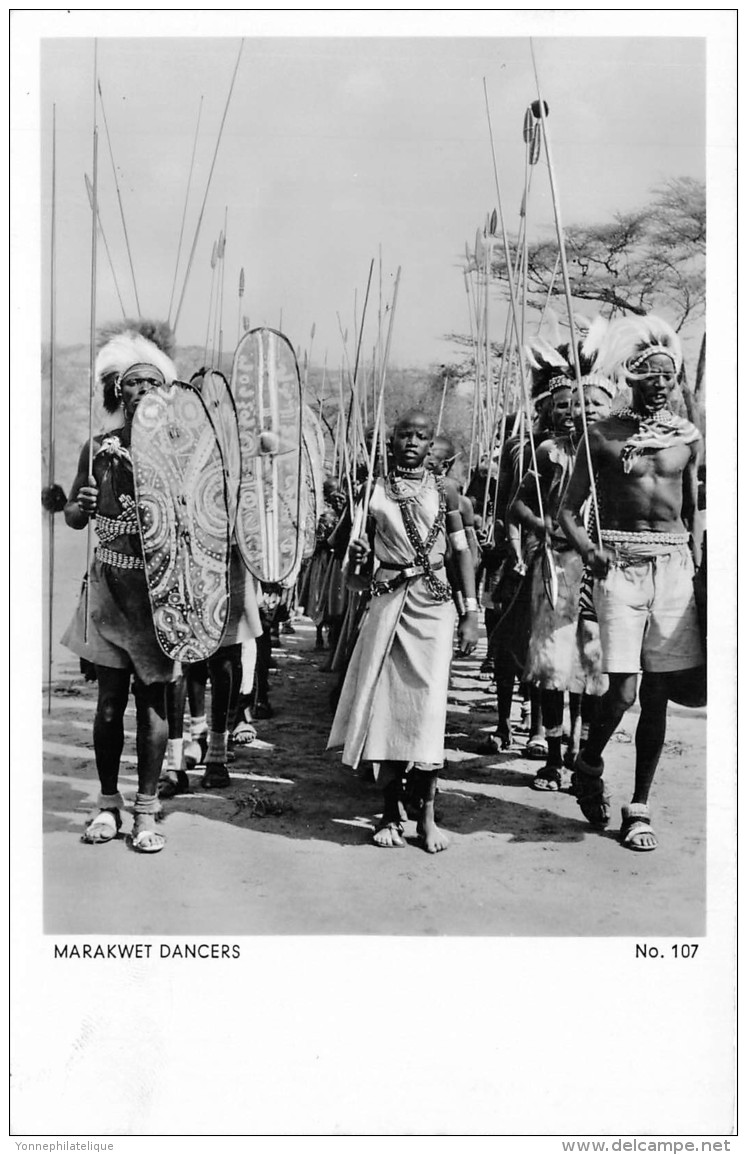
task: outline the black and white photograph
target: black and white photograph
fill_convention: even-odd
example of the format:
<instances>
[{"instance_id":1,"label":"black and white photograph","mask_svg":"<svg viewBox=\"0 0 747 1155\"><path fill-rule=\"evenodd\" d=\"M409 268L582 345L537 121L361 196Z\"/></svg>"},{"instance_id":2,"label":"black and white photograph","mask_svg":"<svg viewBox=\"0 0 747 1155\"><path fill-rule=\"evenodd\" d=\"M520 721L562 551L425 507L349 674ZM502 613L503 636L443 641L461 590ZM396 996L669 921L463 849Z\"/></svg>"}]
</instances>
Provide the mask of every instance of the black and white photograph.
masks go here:
<instances>
[{"instance_id":1,"label":"black and white photograph","mask_svg":"<svg viewBox=\"0 0 747 1155\"><path fill-rule=\"evenodd\" d=\"M723 1143L736 1133L734 1047L736 911L736 14L631 11L119 10L11 12L11 382L9 441L11 464L11 1133L18 1136L488 1136L551 1151L577 1136L637 1137L686 1135Z\"/></svg>"}]
</instances>

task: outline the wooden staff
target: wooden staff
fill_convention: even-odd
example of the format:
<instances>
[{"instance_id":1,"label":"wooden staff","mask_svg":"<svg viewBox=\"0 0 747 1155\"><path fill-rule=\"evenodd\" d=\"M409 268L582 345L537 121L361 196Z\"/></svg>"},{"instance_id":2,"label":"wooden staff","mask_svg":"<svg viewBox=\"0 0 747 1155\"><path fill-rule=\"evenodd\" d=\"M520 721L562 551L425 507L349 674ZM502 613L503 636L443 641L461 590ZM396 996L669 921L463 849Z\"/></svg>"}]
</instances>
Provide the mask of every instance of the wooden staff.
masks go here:
<instances>
[{"instance_id":1,"label":"wooden staff","mask_svg":"<svg viewBox=\"0 0 747 1155\"><path fill-rule=\"evenodd\" d=\"M530 48L538 95L536 104L538 117L542 126L542 135L544 140L559 250L564 289L568 313L571 348L582 419L582 439L585 445L591 497L597 516L595 517L599 548L603 548L601 520L590 448L584 401L578 346L576 336L563 228L560 213L560 204L556 186L554 169L547 126L548 107L542 97L533 44L530 37Z\"/></svg>"},{"instance_id":2,"label":"wooden staff","mask_svg":"<svg viewBox=\"0 0 747 1155\"><path fill-rule=\"evenodd\" d=\"M98 204L98 133L96 109L97 77L97 40L94 40L93 134L92 197L91 283L90 304L90 360L89 383L88 460L89 485L93 483L93 407L94 401L96 350L96 296L97 274L97 226ZM84 644L88 643L90 605L89 590L89 575L91 558L93 517L89 516L87 524L86 545L86 567L84 621Z\"/></svg>"},{"instance_id":3,"label":"wooden staff","mask_svg":"<svg viewBox=\"0 0 747 1155\"><path fill-rule=\"evenodd\" d=\"M52 130L52 176L51 201L50 270L50 381L49 412L49 464L48 483L51 488L55 481L55 396L56 374L56 105L53 105ZM50 509L48 524L48 655L47 682L47 713L51 714L52 690L53 601L54 577L55 515Z\"/></svg>"}]
</instances>

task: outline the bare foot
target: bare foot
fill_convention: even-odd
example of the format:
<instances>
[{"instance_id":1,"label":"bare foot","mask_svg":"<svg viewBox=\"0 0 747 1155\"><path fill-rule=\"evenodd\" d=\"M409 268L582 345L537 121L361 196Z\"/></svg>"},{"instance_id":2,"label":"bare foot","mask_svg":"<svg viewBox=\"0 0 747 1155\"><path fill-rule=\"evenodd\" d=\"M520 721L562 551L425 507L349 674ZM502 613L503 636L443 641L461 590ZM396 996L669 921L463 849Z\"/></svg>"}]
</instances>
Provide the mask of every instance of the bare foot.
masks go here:
<instances>
[{"instance_id":1,"label":"bare foot","mask_svg":"<svg viewBox=\"0 0 747 1155\"><path fill-rule=\"evenodd\" d=\"M403 832L403 828L401 824L397 822L388 822L377 827L374 833L372 840L375 845L385 848L406 847L406 842L402 836Z\"/></svg>"},{"instance_id":2,"label":"bare foot","mask_svg":"<svg viewBox=\"0 0 747 1155\"><path fill-rule=\"evenodd\" d=\"M423 847L428 853L437 853L448 848L449 844L448 836L435 824L433 803L425 802L423 809L423 813L417 827L417 832L421 839Z\"/></svg>"}]
</instances>

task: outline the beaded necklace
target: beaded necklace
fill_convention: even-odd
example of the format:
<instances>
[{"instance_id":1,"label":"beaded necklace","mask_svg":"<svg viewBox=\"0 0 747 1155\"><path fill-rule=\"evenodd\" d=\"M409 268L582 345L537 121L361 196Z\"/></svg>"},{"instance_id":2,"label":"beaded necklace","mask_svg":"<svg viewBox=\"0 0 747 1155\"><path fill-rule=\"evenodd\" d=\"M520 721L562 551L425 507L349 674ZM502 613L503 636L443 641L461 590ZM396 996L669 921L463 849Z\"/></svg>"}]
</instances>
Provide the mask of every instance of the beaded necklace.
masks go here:
<instances>
[{"instance_id":1,"label":"beaded necklace","mask_svg":"<svg viewBox=\"0 0 747 1155\"><path fill-rule=\"evenodd\" d=\"M430 552L438 536L445 529L446 499L444 481L443 477L424 471L421 483L415 493L402 493L393 470L386 479L385 484L387 491L399 505L407 537L414 551L417 564L422 569L424 583L435 601L440 602L450 601L452 595L451 588L435 576L430 557ZM420 536L412 514L412 503L427 483L429 477L432 477L439 496L439 506L437 515L424 540Z\"/></svg>"}]
</instances>

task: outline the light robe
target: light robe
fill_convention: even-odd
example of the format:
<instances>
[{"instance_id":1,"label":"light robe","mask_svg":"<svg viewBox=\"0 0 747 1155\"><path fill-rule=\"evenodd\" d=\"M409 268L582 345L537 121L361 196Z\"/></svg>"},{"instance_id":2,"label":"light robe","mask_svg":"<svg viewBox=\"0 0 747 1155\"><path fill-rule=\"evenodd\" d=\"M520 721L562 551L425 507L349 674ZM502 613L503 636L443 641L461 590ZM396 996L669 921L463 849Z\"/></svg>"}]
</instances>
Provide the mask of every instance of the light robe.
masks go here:
<instances>
[{"instance_id":1,"label":"light robe","mask_svg":"<svg viewBox=\"0 0 747 1155\"><path fill-rule=\"evenodd\" d=\"M419 762L437 766L443 763L447 697L456 611L453 601L435 602L422 576L413 577L391 592L371 597L347 672L327 748L343 745L343 762L355 768L361 760ZM370 515L375 523L374 553L379 566L374 579L386 582L396 577L396 571L386 567L389 561L401 566L415 564L413 548L407 536L399 504L387 495L384 479L378 479L371 494ZM425 486L419 490L420 482L403 482L403 488L416 495L412 505L413 519L423 540L438 516L439 495L434 478L428 474ZM429 554L432 564L443 561L447 539L442 527ZM440 580L445 581L445 568L435 571Z\"/></svg>"}]
</instances>

